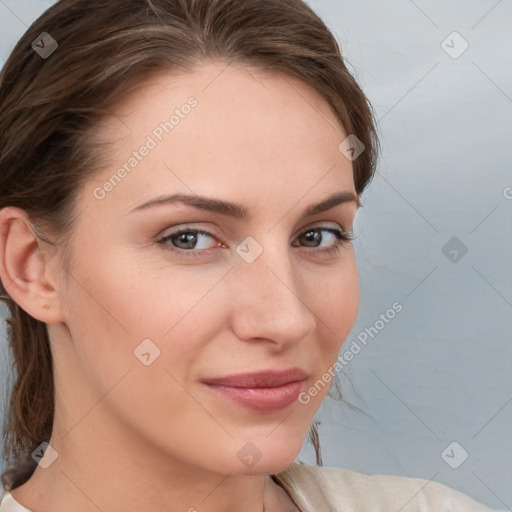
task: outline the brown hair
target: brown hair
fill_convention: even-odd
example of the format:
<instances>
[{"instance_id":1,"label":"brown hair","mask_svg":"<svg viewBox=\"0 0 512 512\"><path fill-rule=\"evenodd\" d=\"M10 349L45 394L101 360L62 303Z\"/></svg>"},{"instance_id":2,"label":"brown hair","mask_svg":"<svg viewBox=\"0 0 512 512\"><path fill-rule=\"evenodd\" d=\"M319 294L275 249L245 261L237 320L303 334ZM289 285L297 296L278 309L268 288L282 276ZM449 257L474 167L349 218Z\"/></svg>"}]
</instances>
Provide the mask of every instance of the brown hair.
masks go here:
<instances>
[{"instance_id":1,"label":"brown hair","mask_svg":"<svg viewBox=\"0 0 512 512\"><path fill-rule=\"evenodd\" d=\"M347 69L335 38L317 14L301 0L87 0L60 0L35 21L17 43L0 74L0 209L9 206L21 207L44 232L56 233L64 247L71 238L73 222L78 216L73 207L81 185L103 166L108 145L94 139L94 129L119 99L157 72L189 71L206 59L216 59L255 66L265 71L279 73L302 80L320 93L329 105L347 134L354 134L366 148L352 163L356 193L360 195L373 177L378 153L378 143L373 112L363 92ZM51 437L54 413L54 384L51 352L46 324L33 318L18 306L7 293L8 283L0 283L0 298L8 304L7 334L13 362L11 371L16 370L8 400L3 427L4 438L3 457L12 465L1 475L5 490L20 486L30 478L37 464L30 455L33 450ZM38 54L32 43L45 31L59 44L52 55ZM318 463L322 465L315 421L308 436L315 448Z\"/></svg>"}]
</instances>

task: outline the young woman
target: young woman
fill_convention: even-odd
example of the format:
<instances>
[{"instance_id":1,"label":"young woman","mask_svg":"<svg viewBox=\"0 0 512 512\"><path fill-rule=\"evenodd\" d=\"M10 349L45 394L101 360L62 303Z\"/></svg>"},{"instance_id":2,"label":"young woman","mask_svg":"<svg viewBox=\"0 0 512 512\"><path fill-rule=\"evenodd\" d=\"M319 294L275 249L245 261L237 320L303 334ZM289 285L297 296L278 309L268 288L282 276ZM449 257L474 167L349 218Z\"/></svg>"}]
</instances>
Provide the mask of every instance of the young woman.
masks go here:
<instances>
[{"instance_id":1,"label":"young woman","mask_svg":"<svg viewBox=\"0 0 512 512\"><path fill-rule=\"evenodd\" d=\"M0 97L0 272L2 297L9 307L8 339L16 372L4 426L4 456L11 465L2 476L5 491L0 511L208 512L381 511L490 511L467 495L435 482L396 476L373 475L294 462L337 370L336 357L356 318L360 293L351 235L360 196L374 175L378 143L370 104L345 66L334 36L302 0L61 0L43 14L20 39L1 72Z\"/></svg>"}]
</instances>

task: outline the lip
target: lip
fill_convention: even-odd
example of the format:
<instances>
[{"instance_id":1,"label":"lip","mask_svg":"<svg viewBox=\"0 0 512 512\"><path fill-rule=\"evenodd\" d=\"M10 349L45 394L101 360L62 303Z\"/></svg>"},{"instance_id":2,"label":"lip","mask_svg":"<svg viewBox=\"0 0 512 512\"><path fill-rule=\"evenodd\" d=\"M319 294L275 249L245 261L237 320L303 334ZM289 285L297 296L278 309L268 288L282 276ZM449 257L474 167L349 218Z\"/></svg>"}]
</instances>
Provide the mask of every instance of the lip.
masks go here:
<instances>
[{"instance_id":1,"label":"lip","mask_svg":"<svg viewBox=\"0 0 512 512\"><path fill-rule=\"evenodd\" d=\"M290 405L296 401L300 393L304 388L307 376L306 372L299 368L292 368L284 370L268 370L252 373L244 373L204 379L202 381L206 387L217 395L235 402L244 407L260 413L267 413L280 410Z\"/></svg>"}]
</instances>

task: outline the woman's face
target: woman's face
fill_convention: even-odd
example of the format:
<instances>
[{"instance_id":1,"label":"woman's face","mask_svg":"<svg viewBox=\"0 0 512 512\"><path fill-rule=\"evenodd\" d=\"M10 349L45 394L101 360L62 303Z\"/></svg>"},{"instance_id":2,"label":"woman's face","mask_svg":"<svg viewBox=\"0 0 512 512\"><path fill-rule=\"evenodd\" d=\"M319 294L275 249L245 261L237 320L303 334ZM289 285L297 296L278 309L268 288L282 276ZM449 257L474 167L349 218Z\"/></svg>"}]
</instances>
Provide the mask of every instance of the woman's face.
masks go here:
<instances>
[{"instance_id":1,"label":"woman's face","mask_svg":"<svg viewBox=\"0 0 512 512\"><path fill-rule=\"evenodd\" d=\"M64 401L68 426L102 436L115 431L111 444L130 442L134 454L141 446L183 464L236 475L281 471L296 459L315 414L328 389L325 378L355 320L360 296L353 246L339 242L333 230L350 231L358 208L355 200L332 202L323 212L304 212L336 194L355 194L351 163L337 148L346 137L324 99L299 81L274 75L250 75L248 69L211 61L190 74L160 75L117 105L112 116L101 128L101 137L117 140L111 162L82 189L76 206L79 216L72 245L73 254L67 288L61 288L62 323L51 325L59 401ZM301 369L304 380L272 390L282 381L241 379L212 382L235 374ZM185 194L191 204L163 199ZM302 379L298 373L283 376L285 381ZM316 382L319 393L306 392ZM223 203L236 203L241 208L227 207ZM249 389L262 384L268 389Z\"/></svg>"}]
</instances>

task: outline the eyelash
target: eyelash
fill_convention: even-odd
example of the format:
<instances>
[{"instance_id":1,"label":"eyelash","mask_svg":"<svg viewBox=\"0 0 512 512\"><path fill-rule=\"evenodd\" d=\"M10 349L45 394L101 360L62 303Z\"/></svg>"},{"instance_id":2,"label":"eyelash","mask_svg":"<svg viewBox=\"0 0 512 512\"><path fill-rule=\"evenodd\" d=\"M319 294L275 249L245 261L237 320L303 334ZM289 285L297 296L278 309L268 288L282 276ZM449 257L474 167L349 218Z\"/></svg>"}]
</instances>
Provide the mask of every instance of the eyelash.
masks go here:
<instances>
[{"instance_id":1,"label":"eyelash","mask_svg":"<svg viewBox=\"0 0 512 512\"><path fill-rule=\"evenodd\" d=\"M184 233L193 233L199 235L204 235L215 239L215 236L208 232L200 229L189 228L185 227L175 231L158 240L157 243L161 244L165 249L186 257L197 257L210 255L213 249L192 250L185 250L174 247L167 243L168 241L177 236ZM335 235L336 239L335 245L326 249L318 249L312 248L313 251L323 254L330 255L338 254L344 244L352 242L355 238L353 233L334 228L320 227L313 227L305 230L298 234L298 239L305 234L314 231L322 231L331 233Z\"/></svg>"}]
</instances>

